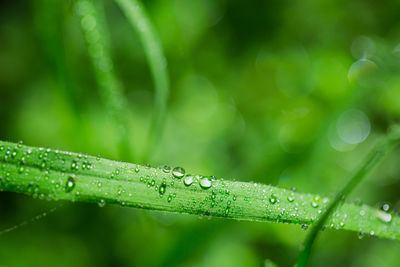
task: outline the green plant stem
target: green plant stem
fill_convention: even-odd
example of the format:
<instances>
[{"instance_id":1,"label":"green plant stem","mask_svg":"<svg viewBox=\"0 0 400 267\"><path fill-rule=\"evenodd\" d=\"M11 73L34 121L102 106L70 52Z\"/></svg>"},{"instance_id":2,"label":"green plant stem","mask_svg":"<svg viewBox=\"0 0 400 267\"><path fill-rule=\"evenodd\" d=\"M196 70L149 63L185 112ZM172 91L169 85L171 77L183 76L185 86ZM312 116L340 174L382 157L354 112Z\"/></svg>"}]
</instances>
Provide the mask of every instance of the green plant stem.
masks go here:
<instances>
[{"instance_id":1,"label":"green plant stem","mask_svg":"<svg viewBox=\"0 0 400 267\"><path fill-rule=\"evenodd\" d=\"M299 256L296 266L301 267L307 266L312 251L312 247L319 232L338 205L347 198L347 197L362 180L383 158L393 145L397 144L400 137L400 132L396 126L389 135L378 142L359 168L348 182L335 196L330 202L326 210L323 214L313 226L305 241L305 244Z\"/></svg>"},{"instance_id":2,"label":"green plant stem","mask_svg":"<svg viewBox=\"0 0 400 267\"><path fill-rule=\"evenodd\" d=\"M149 19L141 2L136 0L116 0L116 2L121 8L131 25L138 34L144 48L145 52L152 74L155 86L155 95L154 106L155 110L150 128L149 136L146 149L144 153L143 160L146 161L150 154L154 149L160 138L166 115L168 97L169 95L169 80L167 70L167 63L163 53L161 42L158 38L156 32Z\"/></svg>"},{"instance_id":3,"label":"green plant stem","mask_svg":"<svg viewBox=\"0 0 400 267\"><path fill-rule=\"evenodd\" d=\"M198 181L205 178L201 176L194 176L194 182L189 186L184 184L185 177L181 179L174 178L171 171L104 159L91 156L49 149L30 147L19 144L0 141L0 190L27 194L39 199L77 201L98 203L101 207L105 204L110 204L170 212L230 218L230 219L280 223L311 224L329 207L329 198L322 198L318 205L314 205L315 195L307 194L267 185L215 179L209 189L202 188ZM344 203L333 216L329 217L324 226L329 228L344 229L360 232L374 233L376 236L400 241L400 217L393 214L388 214L374 208L348 203Z\"/></svg>"}]
</instances>

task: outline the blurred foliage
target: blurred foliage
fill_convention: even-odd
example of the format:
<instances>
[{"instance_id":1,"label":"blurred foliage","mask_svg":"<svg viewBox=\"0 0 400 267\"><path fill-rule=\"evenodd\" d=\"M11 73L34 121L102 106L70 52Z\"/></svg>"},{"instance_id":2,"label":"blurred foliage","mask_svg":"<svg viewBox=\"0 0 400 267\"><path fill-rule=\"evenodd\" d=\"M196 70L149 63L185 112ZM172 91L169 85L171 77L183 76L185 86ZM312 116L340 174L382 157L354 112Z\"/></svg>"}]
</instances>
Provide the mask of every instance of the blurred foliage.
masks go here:
<instances>
[{"instance_id":1,"label":"blurred foliage","mask_svg":"<svg viewBox=\"0 0 400 267\"><path fill-rule=\"evenodd\" d=\"M143 3L161 39L167 60L171 83L171 93L166 123L161 142L149 161L151 165L166 164L184 166L188 171L228 178L274 184L307 192L332 194L343 184L379 135L400 118L400 23L398 16L400 5L399 1L313 1L217 1L151 0ZM272 262L280 266L293 265L306 232L296 226L227 221L218 219L200 219L194 216L170 215L109 206L103 207L78 203L64 205L44 218L0 237L0 266L188 266L258 266ZM15 142L22 140L29 145L46 146L118 159L116 131L101 103L93 70L73 1L38 0L34 1L2 1L0 8L0 139ZM119 8L113 1L102 1L104 8L116 76L120 78L128 104L129 127L134 129L130 150L136 155L143 153L152 114L154 93L153 83L142 45ZM345 232L325 231L317 243L311 266L397 266L400 243L366 237L360 240L355 234ZM379 206L388 202L393 212L400 212L399 153L398 149L387 157L385 161L352 195L353 200ZM59 204L30 199L24 196L2 192L0 196L0 230L19 223Z\"/></svg>"}]
</instances>

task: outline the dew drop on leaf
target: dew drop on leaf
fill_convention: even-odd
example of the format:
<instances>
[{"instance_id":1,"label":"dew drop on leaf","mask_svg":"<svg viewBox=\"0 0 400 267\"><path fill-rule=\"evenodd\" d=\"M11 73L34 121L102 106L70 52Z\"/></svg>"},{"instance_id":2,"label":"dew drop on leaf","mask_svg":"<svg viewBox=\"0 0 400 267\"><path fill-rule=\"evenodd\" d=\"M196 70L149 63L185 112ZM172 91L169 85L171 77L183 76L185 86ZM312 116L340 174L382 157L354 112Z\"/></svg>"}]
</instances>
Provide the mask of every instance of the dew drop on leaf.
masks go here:
<instances>
[{"instance_id":1,"label":"dew drop on leaf","mask_svg":"<svg viewBox=\"0 0 400 267\"><path fill-rule=\"evenodd\" d=\"M168 173L171 171L171 167L167 165L165 165L161 166L161 167L163 171L163 172Z\"/></svg>"},{"instance_id":2,"label":"dew drop on leaf","mask_svg":"<svg viewBox=\"0 0 400 267\"><path fill-rule=\"evenodd\" d=\"M207 177L203 177L200 181L200 187L204 189L208 189L211 187L212 183L212 180L211 182L210 178Z\"/></svg>"},{"instance_id":3,"label":"dew drop on leaf","mask_svg":"<svg viewBox=\"0 0 400 267\"><path fill-rule=\"evenodd\" d=\"M19 141L17 146L18 148L22 148L23 143L22 139L21 141Z\"/></svg>"},{"instance_id":4,"label":"dew drop on leaf","mask_svg":"<svg viewBox=\"0 0 400 267\"><path fill-rule=\"evenodd\" d=\"M375 235L375 232L374 231L370 231L370 235L373 236Z\"/></svg>"},{"instance_id":5,"label":"dew drop on leaf","mask_svg":"<svg viewBox=\"0 0 400 267\"><path fill-rule=\"evenodd\" d=\"M103 207L105 206L105 200L104 199L100 199L99 203L98 201L98 206L102 208Z\"/></svg>"},{"instance_id":6,"label":"dew drop on leaf","mask_svg":"<svg viewBox=\"0 0 400 267\"><path fill-rule=\"evenodd\" d=\"M18 170L18 171L20 174L24 172L25 168L24 170L24 167L20 167Z\"/></svg>"},{"instance_id":7,"label":"dew drop on leaf","mask_svg":"<svg viewBox=\"0 0 400 267\"><path fill-rule=\"evenodd\" d=\"M319 205L319 204L313 201L311 204L313 208L317 208Z\"/></svg>"},{"instance_id":8,"label":"dew drop on leaf","mask_svg":"<svg viewBox=\"0 0 400 267\"><path fill-rule=\"evenodd\" d=\"M294 195L289 195L287 198L287 199L289 202L293 202L295 198Z\"/></svg>"},{"instance_id":9,"label":"dew drop on leaf","mask_svg":"<svg viewBox=\"0 0 400 267\"><path fill-rule=\"evenodd\" d=\"M269 202L272 204L278 203L277 202L277 196L273 193L272 193L269 198Z\"/></svg>"},{"instance_id":10,"label":"dew drop on leaf","mask_svg":"<svg viewBox=\"0 0 400 267\"><path fill-rule=\"evenodd\" d=\"M382 210L384 211L388 211L390 209L390 205L386 203L382 205Z\"/></svg>"},{"instance_id":11,"label":"dew drop on leaf","mask_svg":"<svg viewBox=\"0 0 400 267\"><path fill-rule=\"evenodd\" d=\"M189 186L193 183L194 179L195 178L191 175L187 175L184 179L183 181L185 186Z\"/></svg>"},{"instance_id":12,"label":"dew drop on leaf","mask_svg":"<svg viewBox=\"0 0 400 267\"><path fill-rule=\"evenodd\" d=\"M65 192L69 193L70 192L73 190L76 184L76 177L74 176L69 176L65 185Z\"/></svg>"},{"instance_id":13,"label":"dew drop on leaf","mask_svg":"<svg viewBox=\"0 0 400 267\"><path fill-rule=\"evenodd\" d=\"M317 208L319 205L320 201L320 197L317 195L313 197L313 202L312 200L311 205L313 208Z\"/></svg>"},{"instance_id":14,"label":"dew drop on leaf","mask_svg":"<svg viewBox=\"0 0 400 267\"><path fill-rule=\"evenodd\" d=\"M174 177L179 179L183 178L185 174L185 170L181 167L175 167L172 171L172 173Z\"/></svg>"},{"instance_id":15,"label":"dew drop on leaf","mask_svg":"<svg viewBox=\"0 0 400 267\"><path fill-rule=\"evenodd\" d=\"M365 232L361 231L358 233L358 238L361 239L363 239L365 235Z\"/></svg>"},{"instance_id":16,"label":"dew drop on leaf","mask_svg":"<svg viewBox=\"0 0 400 267\"><path fill-rule=\"evenodd\" d=\"M163 195L166 191L167 184L164 182L160 185L159 190L160 195Z\"/></svg>"},{"instance_id":17,"label":"dew drop on leaf","mask_svg":"<svg viewBox=\"0 0 400 267\"><path fill-rule=\"evenodd\" d=\"M389 213L378 210L376 212L376 216L382 221L386 223L390 223L392 219L392 215Z\"/></svg>"},{"instance_id":18,"label":"dew drop on leaf","mask_svg":"<svg viewBox=\"0 0 400 267\"><path fill-rule=\"evenodd\" d=\"M72 170L80 168L79 167L77 163L77 161L78 160L74 159L71 164L71 168Z\"/></svg>"}]
</instances>

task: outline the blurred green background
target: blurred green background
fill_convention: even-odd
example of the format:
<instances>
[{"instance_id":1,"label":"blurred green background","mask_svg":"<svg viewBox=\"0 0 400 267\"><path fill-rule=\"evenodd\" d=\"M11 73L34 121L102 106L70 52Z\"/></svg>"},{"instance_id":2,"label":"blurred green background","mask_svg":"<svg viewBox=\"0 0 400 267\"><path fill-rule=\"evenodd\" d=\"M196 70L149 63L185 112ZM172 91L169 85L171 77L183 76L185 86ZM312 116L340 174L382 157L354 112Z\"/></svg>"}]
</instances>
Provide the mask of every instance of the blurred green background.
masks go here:
<instances>
[{"instance_id":1,"label":"blurred green background","mask_svg":"<svg viewBox=\"0 0 400 267\"><path fill-rule=\"evenodd\" d=\"M307 192L331 195L343 184L377 138L400 119L400 2L364 0L297 1L151 0L143 3L158 33L168 62L171 90L166 121L160 142L148 161L152 165L166 164L185 167L186 171L231 179L272 184ZM296 225L283 225L201 218L195 216L167 214L110 206L100 208L95 205L76 203L63 205L5 192L0 192L0 230L16 225L54 207L58 208L43 218L0 236L0 266L263 266L266 258L281 266L290 266L294 264L306 232ZM118 160L116 132L100 98L97 84L73 1L1 1L0 11L0 139L4 140L91 154ZM122 83L129 110L126 110L132 131L130 150L137 156L130 161L140 163L154 108L154 86L141 42L114 1L102 1L109 33L114 72ZM356 233L340 231L324 231L316 245L310 266L399 266L400 243L368 237L360 239ZM399 190L400 186L399 147L352 194L351 199L378 207L388 203L392 212L400 212Z\"/></svg>"}]
</instances>

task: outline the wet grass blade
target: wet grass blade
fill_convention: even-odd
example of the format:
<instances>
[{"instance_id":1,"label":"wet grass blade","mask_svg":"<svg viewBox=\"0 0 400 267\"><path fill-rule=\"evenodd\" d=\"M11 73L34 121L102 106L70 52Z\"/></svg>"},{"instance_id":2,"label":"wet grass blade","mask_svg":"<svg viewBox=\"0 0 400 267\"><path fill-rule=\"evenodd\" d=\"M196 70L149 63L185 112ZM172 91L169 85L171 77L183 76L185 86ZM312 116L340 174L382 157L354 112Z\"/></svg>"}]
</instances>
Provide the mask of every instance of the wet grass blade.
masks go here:
<instances>
[{"instance_id":1,"label":"wet grass blade","mask_svg":"<svg viewBox=\"0 0 400 267\"><path fill-rule=\"evenodd\" d=\"M301 267L307 266L312 251L312 247L319 232L323 227L328 219L340 203L346 199L347 197L362 180L382 159L387 152L397 143L400 138L400 132L398 127L395 127L389 135L389 136L379 141L374 148L361 165L346 185L335 196L328 205L326 210L310 230L298 259L296 266ZM387 219L391 218L388 214Z\"/></svg>"},{"instance_id":2,"label":"wet grass blade","mask_svg":"<svg viewBox=\"0 0 400 267\"><path fill-rule=\"evenodd\" d=\"M174 170L154 168L68 152L34 147L0 141L0 190L27 194L39 199L90 202L103 206L109 204L170 212L219 217L241 220L282 223L290 223L308 225L316 222L320 215L329 208L329 199L267 185L225 180L202 176L184 175L184 170L178 168ZM358 232L374 232L376 236L400 241L400 217L371 207L347 203L343 203L325 222L324 227L350 230Z\"/></svg>"},{"instance_id":3,"label":"wet grass blade","mask_svg":"<svg viewBox=\"0 0 400 267\"><path fill-rule=\"evenodd\" d=\"M151 154L160 138L166 115L168 97L169 95L169 80L167 70L167 63L163 53L162 46L157 34L149 19L141 2L136 0L115 0L126 16L128 20L138 35L144 48L148 63L149 63L155 86L154 112L149 134L147 146L143 158L145 162L150 154Z\"/></svg>"}]
</instances>

